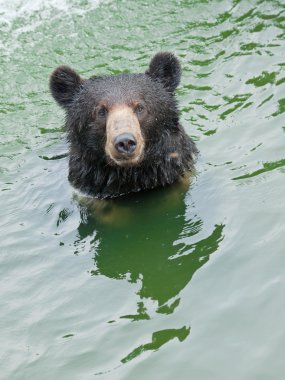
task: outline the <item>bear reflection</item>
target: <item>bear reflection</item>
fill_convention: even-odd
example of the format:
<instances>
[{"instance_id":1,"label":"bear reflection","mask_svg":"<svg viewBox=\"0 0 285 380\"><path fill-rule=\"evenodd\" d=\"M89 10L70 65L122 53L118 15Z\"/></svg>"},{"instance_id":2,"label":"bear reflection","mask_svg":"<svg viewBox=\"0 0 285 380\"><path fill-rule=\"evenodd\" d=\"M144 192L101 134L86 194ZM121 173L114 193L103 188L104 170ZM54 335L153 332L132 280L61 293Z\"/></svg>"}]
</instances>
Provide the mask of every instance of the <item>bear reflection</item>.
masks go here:
<instances>
[{"instance_id":1,"label":"bear reflection","mask_svg":"<svg viewBox=\"0 0 285 380\"><path fill-rule=\"evenodd\" d=\"M131 282L141 281L141 287L138 293L141 298L149 298L158 302L157 312L166 313L171 313L179 302L178 295L191 279L194 273L209 259L209 255L216 250L223 236L223 225L215 225L209 236L200 241L199 234L203 227L202 221L194 214L190 220L185 218L186 210L185 197L188 186L184 183L179 183L168 188L133 195L112 200L98 201L87 198L78 199L81 215L81 222L78 229L79 237L82 240L96 232L95 244L96 248L94 259L97 270L92 271L93 275L100 274L116 279L126 278ZM138 315L148 317L142 304L138 302Z\"/></svg>"}]
</instances>

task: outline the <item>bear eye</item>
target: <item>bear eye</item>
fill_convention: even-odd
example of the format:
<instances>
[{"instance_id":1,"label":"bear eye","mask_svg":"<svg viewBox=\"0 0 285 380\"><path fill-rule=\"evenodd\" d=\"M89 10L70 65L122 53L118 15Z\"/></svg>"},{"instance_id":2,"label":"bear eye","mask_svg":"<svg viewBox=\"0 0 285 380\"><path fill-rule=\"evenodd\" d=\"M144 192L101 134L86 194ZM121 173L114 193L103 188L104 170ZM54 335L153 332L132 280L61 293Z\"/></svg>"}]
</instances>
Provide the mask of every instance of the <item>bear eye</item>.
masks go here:
<instances>
[{"instance_id":1,"label":"bear eye","mask_svg":"<svg viewBox=\"0 0 285 380\"><path fill-rule=\"evenodd\" d=\"M97 112L98 116L103 117L105 117L107 113L107 109L103 106L101 106L98 110Z\"/></svg>"},{"instance_id":2,"label":"bear eye","mask_svg":"<svg viewBox=\"0 0 285 380\"><path fill-rule=\"evenodd\" d=\"M135 111L138 113L142 113L144 110L144 106L141 104L137 104L135 108Z\"/></svg>"}]
</instances>

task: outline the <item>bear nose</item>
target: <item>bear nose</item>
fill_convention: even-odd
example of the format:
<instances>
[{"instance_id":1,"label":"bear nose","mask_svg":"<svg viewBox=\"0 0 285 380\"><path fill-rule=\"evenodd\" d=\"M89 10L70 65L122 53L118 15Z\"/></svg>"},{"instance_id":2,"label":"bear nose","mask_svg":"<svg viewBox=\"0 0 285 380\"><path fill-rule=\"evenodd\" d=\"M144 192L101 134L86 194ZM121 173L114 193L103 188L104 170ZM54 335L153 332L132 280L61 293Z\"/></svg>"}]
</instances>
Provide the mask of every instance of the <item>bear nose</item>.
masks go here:
<instances>
[{"instance_id":1,"label":"bear nose","mask_svg":"<svg viewBox=\"0 0 285 380\"><path fill-rule=\"evenodd\" d=\"M117 136L114 141L114 145L116 149L119 153L128 154L129 154L133 153L137 145L137 142L134 136L130 133L124 133Z\"/></svg>"}]
</instances>

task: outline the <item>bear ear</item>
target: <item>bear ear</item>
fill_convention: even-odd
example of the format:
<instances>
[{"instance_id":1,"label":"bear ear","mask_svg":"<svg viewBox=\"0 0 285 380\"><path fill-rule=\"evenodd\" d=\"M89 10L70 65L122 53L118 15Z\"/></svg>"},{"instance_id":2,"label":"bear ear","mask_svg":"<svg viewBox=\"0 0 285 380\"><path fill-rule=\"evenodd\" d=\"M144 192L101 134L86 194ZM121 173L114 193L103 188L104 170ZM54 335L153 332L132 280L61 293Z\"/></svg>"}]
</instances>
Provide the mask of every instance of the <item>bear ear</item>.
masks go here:
<instances>
[{"instance_id":1,"label":"bear ear","mask_svg":"<svg viewBox=\"0 0 285 380\"><path fill-rule=\"evenodd\" d=\"M174 92L176 88L180 82L181 74L181 67L179 62L175 55L171 53L165 52L160 52L155 55L152 59L149 66L148 70L146 72L152 79L160 81L169 92Z\"/></svg>"},{"instance_id":2,"label":"bear ear","mask_svg":"<svg viewBox=\"0 0 285 380\"><path fill-rule=\"evenodd\" d=\"M74 70L67 66L60 66L54 70L54 71L51 75L49 84L50 86L50 90L54 98L58 103L58 104L64 108L68 107L74 98L76 94L82 86L83 80Z\"/></svg>"}]
</instances>

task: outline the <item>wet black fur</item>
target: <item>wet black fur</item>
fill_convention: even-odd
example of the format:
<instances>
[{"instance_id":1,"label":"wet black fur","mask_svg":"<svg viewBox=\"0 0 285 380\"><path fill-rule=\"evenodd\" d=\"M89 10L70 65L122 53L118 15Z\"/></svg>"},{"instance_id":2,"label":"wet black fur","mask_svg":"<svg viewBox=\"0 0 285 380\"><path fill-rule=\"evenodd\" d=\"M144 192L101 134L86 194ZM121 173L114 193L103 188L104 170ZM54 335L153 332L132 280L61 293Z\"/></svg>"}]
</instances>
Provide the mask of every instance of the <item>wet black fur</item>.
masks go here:
<instances>
[{"instance_id":1,"label":"wet black fur","mask_svg":"<svg viewBox=\"0 0 285 380\"><path fill-rule=\"evenodd\" d=\"M194 156L197 151L195 145L179 123L179 116L174 91L179 83L181 74L180 65L176 57L169 53L158 53L152 60L148 70L143 74L124 74L113 76L94 77L86 80L82 79L77 73L67 66L62 66L56 69L51 76L50 83L51 92L58 104L66 110L66 126L68 138L70 145L69 179L74 187L89 195L100 198L113 197L128 193L167 185L172 183L189 171L193 169ZM105 120L98 115L98 102L106 100L110 106L114 104L130 104L134 101L142 102L147 110L147 114L142 120L138 117L145 142L145 147L142 159L136 166L128 167L119 167L106 156L104 148L106 140L105 129ZM170 157L173 152L178 153L177 157Z\"/></svg>"}]
</instances>

